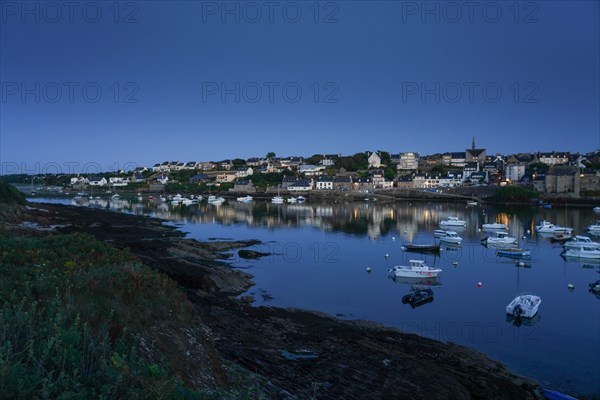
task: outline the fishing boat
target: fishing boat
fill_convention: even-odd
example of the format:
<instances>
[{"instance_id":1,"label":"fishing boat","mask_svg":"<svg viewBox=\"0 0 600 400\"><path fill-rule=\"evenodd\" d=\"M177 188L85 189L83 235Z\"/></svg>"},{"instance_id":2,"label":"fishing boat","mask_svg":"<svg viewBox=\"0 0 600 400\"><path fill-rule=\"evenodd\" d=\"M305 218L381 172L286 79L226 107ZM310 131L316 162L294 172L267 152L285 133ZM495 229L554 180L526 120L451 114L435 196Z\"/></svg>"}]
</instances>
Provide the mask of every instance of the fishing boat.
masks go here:
<instances>
[{"instance_id":1,"label":"fishing boat","mask_svg":"<svg viewBox=\"0 0 600 400\"><path fill-rule=\"evenodd\" d=\"M446 235L442 237L439 238L441 243L442 242L460 245L462 243L463 239L459 236L457 232L451 231L446 231Z\"/></svg>"},{"instance_id":2,"label":"fishing boat","mask_svg":"<svg viewBox=\"0 0 600 400\"><path fill-rule=\"evenodd\" d=\"M596 232L600 233L600 220L594 224L586 226L585 229L592 232L596 233Z\"/></svg>"},{"instance_id":3,"label":"fishing boat","mask_svg":"<svg viewBox=\"0 0 600 400\"><path fill-rule=\"evenodd\" d=\"M580 248L573 248L565 250L562 254L566 257L578 258L591 259L600 259L600 249L596 248L586 247L582 247Z\"/></svg>"},{"instance_id":4,"label":"fishing boat","mask_svg":"<svg viewBox=\"0 0 600 400\"><path fill-rule=\"evenodd\" d=\"M584 247L593 248L597 249L600 248L600 243L591 240L588 236L577 235L566 242L565 241L563 245L565 249L575 249Z\"/></svg>"},{"instance_id":5,"label":"fishing boat","mask_svg":"<svg viewBox=\"0 0 600 400\"><path fill-rule=\"evenodd\" d=\"M442 226L455 227L465 227L466 225L466 221L462 220L461 221L458 217L450 216L445 220L440 221L440 225Z\"/></svg>"},{"instance_id":6,"label":"fishing boat","mask_svg":"<svg viewBox=\"0 0 600 400\"><path fill-rule=\"evenodd\" d=\"M482 244L493 246L502 246L513 245L517 243L517 238L508 236L508 232L496 232L496 237L487 237L481 240Z\"/></svg>"},{"instance_id":7,"label":"fishing boat","mask_svg":"<svg viewBox=\"0 0 600 400\"><path fill-rule=\"evenodd\" d=\"M403 248L407 251L415 252L436 253L440 251L440 245L435 243L407 243L403 245Z\"/></svg>"},{"instance_id":8,"label":"fishing boat","mask_svg":"<svg viewBox=\"0 0 600 400\"><path fill-rule=\"evenodd\" d=\"M410 277L414 278L429 277L435 277L442 271L441 269L427 266L423 260L410 260L410 265L408 266L399 265L394 267L389 270L390 276L403 277Z\"/></svg>"},{"instance_id":9,"label":"fishing boat","mask_svg":"<svg viewBox=\"0 0 600 400\"><path fill-rule=\"evenodd\" d=\"M496 255L497 253L497 256L513 258L522 258L529 257L531 256L531 252L532 251L519 248L505 248L501 249L498 249Z\"/></svg>"},{"instance_id":10,"label":"fishing boat","mask_svg":"<svg viewBox=\"0 0 600 400\"><path fill-rule=\"evenodd\" d=\"M483 224L482 226L482 230L487 230L508 229L506 225L501 223L492 223L488 224Z\"/></svg>"},{"instance_id":11,"label":"fishing boat","mask_svg":"<svg viewBox=\"0 0 600 400\"><path fill-rule=\"evenodd\" d=\"M298 196L297 198L297 202L300 203L302 203L306 202L306 198L302 196Z\"/></svg>"},{"instance_id":12,"label":"fishing boat","mask_svg":"<svg viewBox=\"0 0 600 400\"><path fill-rule=\"evenodd\" d=\"M517 317L526 318L531 318L535 316L541 303L541 298L530 293L522 293L513 299L506 307L506 313L513 316Z\"/></svg>"},{"instance_id":13,"label":"fishing boat","mask_svg":"<svg viewBox=\"0 0 600 400\"><path fill-rule=\"evenodd\" d=\"M111 198L111 199L116 200L120 198L120 195L117 193L116 193L112 195Z\"/></svg>"}]
</instances>

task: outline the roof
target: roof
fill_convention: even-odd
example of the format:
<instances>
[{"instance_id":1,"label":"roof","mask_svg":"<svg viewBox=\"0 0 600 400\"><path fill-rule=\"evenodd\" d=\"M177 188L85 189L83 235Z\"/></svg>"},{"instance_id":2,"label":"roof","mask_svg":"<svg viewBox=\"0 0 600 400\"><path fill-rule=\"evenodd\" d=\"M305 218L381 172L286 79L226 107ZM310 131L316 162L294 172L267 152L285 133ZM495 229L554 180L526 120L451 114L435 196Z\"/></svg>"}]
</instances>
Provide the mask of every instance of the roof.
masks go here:
<instances>
[{"instance_id":1,"label":"roof","mask_svg":"<svg viewBox=\"0 0 600 400\"><path fill-rule=\"evenodd\" d=\"M476 157L480 155L485 152L485 149L466 149L466 153L467 152L471 154Z\"/></svg>"},{"instance_id":2,"label":"roof","mask_svg":"<svg viewBox=\"0 0 600 400\"><path fill-rule=\"evenodd\" d=\"M287 183L291 183L296 182L297 178L293 176L285 176L282 181L283 182Z\"/></svg>"},{"instance_id":3,"label":"roof","mask_svg":"<svg viewBox=\"0 0 600 400\"><path fill-rule=\"evenodd\" d=\"M464 152L452 152L450 154L453 159L462 159L466 158L466 153Z\"/></svg>"},{"instance_id":4,"label":"roof","mask_svg":"<svg viewBox=\"0 0 600 400\"><path fill-rule=\"evenodd\" d=\"M333 182L338 183L351 183L352 181L352 179L350 177L346 176L336 176L335 178L334 176Z\"/></svg>"},{"instance_id":5,"label":"roof","mask_svg":"<svg viewBox=\"0 0 600 400\"><path fill-rule=\"evenodd\" d=\"M334 180L334 178L330 176L321 176L320 178L319 176L318 182L333 182Z\"/></svg>"},{"instance_id":6,"label":"roof","mask_svg":"<svg viewBox=\"0 0 600 400\"><path fill-rule=\"evenodd\" d=\"M478 163L476 162L466 162L464 168L465 170L470 169L478 169Z\"/></svg>"},{"instance_id":7,"label":"roof","mask_svg":"<svg viewBox=\"0 0 600 400\"><path fill-rule=\"evenodd\" d=\"M297 179L292 186L311 186L311 185L310 181L303 179Z\"/></svg>"}]
</instances>

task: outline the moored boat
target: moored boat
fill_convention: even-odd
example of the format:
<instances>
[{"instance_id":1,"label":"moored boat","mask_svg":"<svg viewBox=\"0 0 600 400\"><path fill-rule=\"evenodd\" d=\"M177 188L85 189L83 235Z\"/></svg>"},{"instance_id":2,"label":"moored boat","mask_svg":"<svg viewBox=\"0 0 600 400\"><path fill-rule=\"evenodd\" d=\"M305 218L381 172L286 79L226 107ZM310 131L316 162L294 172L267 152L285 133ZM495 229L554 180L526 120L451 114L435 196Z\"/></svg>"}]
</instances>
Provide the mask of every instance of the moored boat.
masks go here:
<instances>
[{"instance_id":1,"label":"moored boat","mask_svg":"<svg viewBox=\"0 0 600 400\"><path fill-rule=\"evenodd\" d=\"M446 231L446 235L442 237L439 238L441 243L442 242L460 245L462 243L463 239L459 236L457 232L451 231Z\"/></svg>"},{"instance_id":2,"label":"moored boat","mask_svg":"<svg viewBox=\"0 0 600 400\"><path fill-rule=\"evenodd\" d=\"M499 256L514 258L530 257L531 256L531 252L532 251L519 248L506 248L502 249L498 249L496 254Z\"/></svg>"},{"instance_id":3,"label":"moored boat","mask_svg":"<svg viewBox=\"0 0 600 400\"><path fill-rule=\"evenodd\" d=\"M596 232L600 233L600 220L594 224L586 226L585 229L587 230L595 233Z\"/></svg>"},{"instance_id":4,"label":"moored boat","mask_svg":"<svg viewBox=\"0 0 600 400\"><path fill-rule=\"evenodd\" d=\"M442 226L457 227L465 227L466 225L466 221L462 220L461 221L458 217L450 216L445 220L440 221L440 225Z\"/></svg>"},{"instance_id":5,"label":"moored boat","mask_svg":"<svg viewBox=\"0 0 600 400\"><path fill-rule=\"evenodd\" d=\"M245 195L247 196L239 197L238 196L237 201L243 203L249 203L253 202L253 197L249 195Z\"/></svg>"},{"instance_id":6,"label":"moored boat","mask_svg":"<svg viewBox=\"0 0 600 400\"><path fill-rule=\"evenodd\" d=\"M600 248L600 243L591 240L588 236L577 235L566 242L565 241L563 245L565 249L575 249L584 247L593 248L597 249Z\"/></svg>"},{"instance_id":7,"label":"moored boat","mask_svg":"<svg viewBox=\"0 0 600 400\"><path fill-rule=\"evenodd\" d=\"M398 277L411 277L415 278L428 277L435 277L442 271L441 269L427 266L423 260L410 260L410 265L408 266L399 265L394 267L389 270L390 275Z\"/></svg>"},{"instance_id":8,"label":"moored boat","mask_svg":"<svg viewBox=\"0 0 600 400\"><path fill-rule=\"evenodd\" d=\"M573 397L560 392L548 389L543 389L543 394L545 399L548 400L577 400L577 399Z\"/></svg>"},{"instance_id":9,"label":"moored boat","mask_svg":"<svg viewBox=\"0 0 600 400\"><path fill-rule=\"evenodd\" d=\"M446 236L446 230L438 229L433 231L433 236L437 238L442 238L440 237Z\"/></svg>"},{"instance_id":10,"label":"moored boat","mask_svg":"<svg viewBox=\"0 0 600 400\"><path fill-rule=\"evenodd\" d=\"M419 252L439 252L440 250L440 245L435 243L421 243L423 244L415 243L407 243L403 245L403 246L406 251Z\"/></svg>"},{"instance_id":11,"label":"moored boat","mask_svg":"<svg viewBox=\"0 0 600 400\"><path fill-rule=\"evenodd\" d=\"M593 208L593 211L599 213L600 213L600 206L597 206Z\"/></svg>"},{"instance_id":12,"label":"moored boat","mask_svg":"<svg viewBox=\"0 0 600 400\"><path fill-rule=\"evenodd\" d=\"M513 316L517 317L526 318L531 318L535 316L541 303L541 298L530 293L522 293L513 299L506 307L506 313Z\"/></svg>"},{"instance_id":13,"label":"moored boat","mask_svg":"<svg viewBox=\"0 0 600 400\"><path fill-rule=\"evenodd\" d=\"M496 232L496 237L487 237L481 240L483 244L493 246L509 246L517 244L517 238L509 236L507 232Z\"/></svg>"},{"instance_id":14,"label":"moored boat","mask_svg":"<svg viewBox=\"0 0 600 400\"><path fill-rule=\"evenodd\" d=\"M482 226L482 230L489 230L504 229L508 229L506 225L501 223L490 223L488 224L483 224Z\"/></svg>"},{"instance_id":15,"label":"moored boat","mask_svg":"<svg viewBox=\"0 0 600 400\"><path fill-rule=\"evenodd\" d=\"M594 259L600 259L600 249L596 248L586 247L582 247L580 248L573 248L567 249L561 254L567 257L575 258Z\"/></svg>"},{"instance_id":16,"label":"moored boat","mask_svg":"<svg viewBox=\"0 0 600 400\"><path fill-rule=\"evenodd\" d=\"M558 233L570 233L574 230L571 228L558 226L551 223L545 220L543 220L540 224L540 225L535 226L535 228L538 232L543 233L549 233L553 234Z\"/></svg>"},{"instance_id":17,"label":"moored boat","mask_svg":"<svg viewBox=\"0 0 600 400\"><path fill-rule=\"evenodd\" d=\"M421 289L412 292L402 297L402 304L410 304L414 306L428 302L433 301L433 291L430 289Z\"/></svg>"},{"instance_id":18,"label":"moored boat","mask_svg":"<svg viewBox=\"0 0 600 400\"><path fill-rule=\"evenodd\" d=\"M272 198L271 201L272 204L283 204L284 202L284 201L283 197L279 196L276 196Z\"/></svg>"}]
</instances>

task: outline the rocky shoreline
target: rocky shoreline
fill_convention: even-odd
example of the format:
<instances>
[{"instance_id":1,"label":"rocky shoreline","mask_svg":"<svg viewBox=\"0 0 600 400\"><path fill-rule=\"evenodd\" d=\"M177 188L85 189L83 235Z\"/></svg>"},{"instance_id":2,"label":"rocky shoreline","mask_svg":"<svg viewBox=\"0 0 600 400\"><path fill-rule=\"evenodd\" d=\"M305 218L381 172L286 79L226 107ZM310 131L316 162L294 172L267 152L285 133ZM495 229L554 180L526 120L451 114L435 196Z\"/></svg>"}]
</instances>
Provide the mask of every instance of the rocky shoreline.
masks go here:
<instances>
[{"instance_id":1,"label":"rocky shoreline","mask_svg":"<svg viewBox=\"0 0 600 400\"><path fill-rule=\"evenodd\" d=\"M214 370L223 369L226 363L240 366L255 374L261 392L271 399L396 399L401 398L424 399L542 399L541 390L535 381L514 374L503 365L474 350L462 346L444 343L367 322L342 321L327 315L300 310L253 306L236 297L253 284L251 275L230 267L227 261L233 251L259 243L255 241L220 241L200 242L183 238L184 234L156 219L87 208L44 204L36 204L28 207L8 207L1 212L3 228L24 235L41 235L84 232L122 249L127 249L147 265L169 276L185 289L210 340L209 344L218 356ZM224 382L223 377L214 380Z\"/></svg>"}]
</instances>

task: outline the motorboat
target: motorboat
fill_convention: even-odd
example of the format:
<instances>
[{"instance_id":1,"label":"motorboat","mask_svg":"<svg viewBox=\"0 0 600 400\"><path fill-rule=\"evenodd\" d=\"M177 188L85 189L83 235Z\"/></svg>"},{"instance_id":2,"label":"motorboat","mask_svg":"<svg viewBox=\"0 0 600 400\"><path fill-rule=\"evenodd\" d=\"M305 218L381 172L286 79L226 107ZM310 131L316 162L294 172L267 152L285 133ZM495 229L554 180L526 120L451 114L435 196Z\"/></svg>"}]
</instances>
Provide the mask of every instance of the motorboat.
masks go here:
<instances>
[{"instance_id":1,"label":"motorboat","mask_svg":"<svg viewBox=\"0 0 600 400\"><path fill-rule=\"evenodd\" d=\"M600 259L600 249L596 248L586 247L581 247L579 248L573 248L565 250L562 254L566 257L578 258L593 259Z\"/></svg>"},{"instance_id":2,"label":"motorboat","mask_svg":"<svg viewBox=\"0 0 600 400\"><path fill-rule=\"evenodd\" d=\"M245 195L247 196L239 197L238 196L237 201L241 203L249 203L253 202L253 197L249 195Z\"/></svg>"},{"instance_id":3,"label":"motorboat","mask_svg":"<svg viewBox=\"0 0 600 400\"><path fill-rule=\"evenodd\" d=\"M223 204L225 200L223 197L215 197L214 199L210 200L209 199L209 204L217 206L219 206Z\"/></svg>"},{"instance_id":4,"label":"motorboat","mask_svg":"<svg viewBox=\"0 0 600 400\"><path fill-rule=\"evenodd\" d=\"M116 200L120 198L120 195L117 193L116 193L112 195L111 198L111 199Z\"/></svg>"},{"instance_id":5,"label":"motorboat","mask_svg":"<svg viewBox=\"0 0 600 400\"><path fill-rule=\"evenodd\" d=\"M461 244L463 240L458 234L457 232L451 231L446 231L446 235L442 237L439 238L441 243L442 242L454 244Z\"/></svg>"},{"instance_id":6,"label":"motorboat","mask_svg":"<svg viewBox=\"0 0 600 400\"><path fill-rule=\"evenodd\" d=\"M467 201L466 205L467 204L469 206L477 206L478 204L478 202L476 201Z\"/></svg>"},{"instance_id":7,"label":"motorboat","mask_svg":"<svg viewBox=\"0 0 600 400\"><path fill-rule=\"evenodd\" d=\"M302 203L306 202L306 198L302 196L298 196L297 198L297 202L300 203Z\"/></svg>"},{"instance_id":8,"label":"motorboat","mask_svg":"<svg viewBox=\"0 0 600 400\"><path fill-rule=\"evenodd\" d=\"M442 226L457 227L465 227L466 225L466 221L462 220L461 220L457 217L450 216L445 220L440 221L440 225Z\"/></svg>"},{"instance_id":9,"label":"motorboat","mask_svg":"<svg viewBox=\"0 0 600 400\"><path fill-rule=\"evenodd\" d=\"M184 198L183 200L182 198L181 204L188 206L192 204L193 204L193 200L188 198Z\"/></svg>"},{"instance_id":10,"label":"motorboat","mask_svg":"<svg viewBox=\"0 0 600 400\"><path fill-rule=\"evenodd\" d=\"M284 198L280 196L276 196L272 198L271 201L272 204L283 204L284 202Z\"/></svg>"},{"instance_id":11,"label":"motorboat","mask_svg":"<svg viewBox=\"0 0 600 400\"><path fill-rule=\"evenodd\" d=\"M569 240L573 237L571 233L569 232L565 232L567 233L556 233L554 234L549 238L551 242L565 243L565 242Z\"/></svg>"},{"instance_id":12,"label":"motorboat","mask_svg":"<svg viewBox=\"0 0 600 400\"><path fill-rule=\"evenodd\" d=\"M511 246L517 244L517 238L508 236L508 232L504 232L498 231L500 232L496 232L496 237L487 237L481 240L483 244L493 246Z\"/></svg>"},{"instance_id":13,"label":"motorboat","mask_svg":"<svg viewBox=\"0 0 600 400\"><path fill-rule=\"evenodd\" d=\"M506 307L506 313L513 316L517 317L526 318L531 318L535 316L541 303L541 298L530 293L522 293L513 299Z\"/></svg>"},{"instance_id":14,"label":"motorboat","mask_svg":"<svg viewBox=\"0 0 600 400\"><path fill-rule=\"evenodd\" d=\"M209 195L207 199L207 202L210 203L214 202L217 198L215 195Z\"/></svg>"},{"instance_id":15,"label":"motorboat","mask_svg":"<svg viewBox=\"0 0 600 400\"><path fill-rule=\"evenodd\" d=\"M596 233L596 232L600 233L600 220L594 224L586 226L585 229L592 232Z\"/></svg>"},{"instance_id":16,"label":"motorboat","mask_svg":"<svg viewBox=\"0 0 600 400\"><path fill-rule=\"evenodd\" d=\"M417 252L425 252L436 253L440 251L440 245L436 243L407 243L403 245L403 247L406 251Z\"/></svg>"},{"instance_id":17,"label":"motorboat","mask_svg":"<svg viewBox=\"0 0 600 400\"><path fill-rule=\"evenodd\" d=\"M589 284L590 290L597 293L600 293L600 280L595 281L597 282L591 283Z\"/></svg>"},{"instance_id":18,"label":"motorboat","mask_svg":"<svg viewBox=\"0 0 600 400\"><path fill-rule=\"evenodd\" d=\"M390 275L398 277L410 277L414 278L429 277L435 277L442 271L441 269L427 266L423 260L410 260L410 266L405 266L399 265L394 267L389 270Z\"/></svg>"},{"instance_id":19,"label":"motorboat","mask_svg":"<svg viewBox=\"0 0 600 400\"><path fill-rule=\"evenodd\" d=\"M438 229L433 231L433 236L436 238L440 238L446 236L446 230Z\"/></svg>"},{"instance_id":20,"label":"motorboat","mask_svg":"<svg viewBox=\"0 0 600 400\"><path fill-rule=\"evenodd\" d=\"M507 226L507 225L500 223L491 223L489 224L483 224L482 226L482 230L491 230L504 229L504 230L508 229Z\"/></svg>"},{"instance_id":21,"label":"motorboat","mask_svg":"<svg viewBox=\"0 0 600 400\"><path fill-rule=\"evenodd\" d=\"M565 249L576 249L584 247L593 248L597 249L600 248L600 243L593 241L587 236L576 235L576 236L569 240L564 243L563 245Z\"/></svg>"},{"instance_id":22,"label":"motorboat","mask_svg":"<svg viewBox=\"0 0 600 400\"><path fill-rule=\"evenodd\" d=\"M292 204L297 203L298 199L297 201L297 198L292 196L293 197L289 197L287 200L287 202Z\"/></svg>"},{"instance_id":23,"label":"motorboat","mask_svg":"<svg viewBox=\"0 0 600 400\"><path fill-rule=\"evenodd\" d=\"M433 289L421 289L412 292L402 297L402 304L410 304L413 306L419 305L433 300Z\"/></svg>"},{"instance_id":24,"label":"motorboat","mask_svg":"<svg viewBox=\"0 0 600 400\"><path fill-rule=\"evenodd\" d=\"M543 220L540 224L540 225L535 226L535 229L540 233L552 233L550 234L559 233L570 233L574 230L571 228L558 226L551 223L545 220Z\"/></svg>"},{"instance_id":25,"label":"motorboat","mask_svg":"<svg viewBox=\"0 0 600 400\"><path fill-rule=\"evenodd\" d=\"M505 248L501 249L498 249L496 254L499 256L503 257L516 258L524 258L529 257L531 256L531 252L532 251L519 248Z\"/></svg>"},{"instance_id":26,"label":"motorboat","mask_svg":"<svg viewBox=\"0 0 600 400\"><path fill-rule=\"evenodd\" d=\"M593 211L599 213L600 213L600 206L597 206L593 208Z\"/></svg>"}]
</instances>

